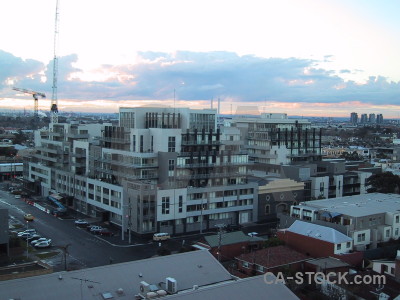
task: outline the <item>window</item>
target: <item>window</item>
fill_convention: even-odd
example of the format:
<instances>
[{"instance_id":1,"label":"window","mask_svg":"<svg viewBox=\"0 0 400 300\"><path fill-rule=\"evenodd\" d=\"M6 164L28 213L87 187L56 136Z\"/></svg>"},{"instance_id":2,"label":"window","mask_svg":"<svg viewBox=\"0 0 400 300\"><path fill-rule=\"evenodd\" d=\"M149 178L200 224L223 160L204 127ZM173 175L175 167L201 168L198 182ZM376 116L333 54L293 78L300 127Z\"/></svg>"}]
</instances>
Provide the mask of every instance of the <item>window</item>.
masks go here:
<instances>
[{"instance_id":1,"label":"window","mask_svg":"<svg viewBox=\"0 0 400 300\"><path fill-rule=\"evenodd\" d=\"M183 196L180 195L179 197L178 208L178 212L181 213L183 212Z\"/></svg>"},{"instance_id":2,"label":"window","mask_svg":"<svg viewBox=\"0 0 400 300\"><path fill-rule=\"evenodd\" d=\"M270 205L265 205L265 214L270 214Z\"/></svg>"},{"instance_id":3,"label":"window","mask_svg":"<svg viewBox=\"0 0 400 300\"><path fill-rule=\"evenodd\" d=\"M174 169L175 161L173 160L168 160L168 170L170 171L174 171Z\"/></svg>"},{"instance_id":4,"label":"window","mask_svg":"<svg viewBox=\"0 0 400 300\"><path fill-rule=\"evenodd\" d=\"M170 210L170 201L169 197L162 197L162 214L169 214Z\"/></svg>"},{"instance_id":5,"label":"window","mask_svg":"<svg viewBox=\"0 0 400 300\"><path fill-rule=\"evenodd\" d=\"M398 223L399 223L400 219L400 217L398 214L395 218L395 222Z\"/></svg>"},{"instance_id":6,"label":"window","mask_svg":"<svg viewBox=\"0 0 400 300\"><path fill-rule=\"evenodd\" d=\"M154 136L151 136L151 149L150 149L152 153L154 150Z\"/></svg>"},{"instance_id":7,"label":"window","mask_svg":"<svg viewBox=\"0 0 400 300\"><path fill-rule=\"evenodd\" d=\"M387 239L388 238L390 237L390 230L386 230L385 234Z\"/></svg>"},{"instance_id":8,"label":"window","mask_svg":"<svg viewBox=\"0 0 400 300\"><path fill-rule=\"evenodd\" d=\"M143 146L144 148L143 141L143 135L140 135L140 150L141 154L143 151Z\"/></svg>"},{"instance_id":9,"label":"window","mask_svg":"<svg viewBox=\"0 0 400 300\"><path fill-rule=\"evenodd\" d=\"M264 267L259 265L257 265L256 268L257 271L263 273L264 273Z\"/></svg>"},{"instance_id":10,"label":"window","mask_svg":"<svg viewBox=\"0 0 400 300\"><path fill-rule=\"evenodd\" d=\"M324 182L320 182L320 192L323 192L324 190Z\"/></svg>"},{"instance_id":11,"label":"window","mask_svg":"<svg viewBox=\"0 0 400 300\"><path fill-rule=\"evenodd\" d=\"M175 141L176 143L175 139L177 138L173 137L168 137L168 152L175 152L175 145L176 147Z\"/></svg>"},{"instance_id":12,"label":"window","mask_svg":"<svg viewBox=\"0 0 400 300\"><path fill-rule=\"evenodd\" d=\"M351 242L347 242L346 246L348 247L346 248L350 248L351 246Z\"/></svg>"},{"instance_id":13,"label":"window","mask_svg":"<svg viewBox=\"0 0 400 300\"><path fill-rule=\"evenodd\" d=\"M249 268L249 263L247 262L243 262L242 265L244 268Z\"/></svg>"},{"instance_id":14,"label":"window","mask_svg":"<svg viewBox=\"0 0 400 300\"><path fill-rule=\"evenodd\" d=\"M132 138L132 148L133 152L136 152L136 135L133 135Z\"/></svg>"},{"instance_id":15,"label":"window","mask_svg":"<svg viewBox=\"0 0 400 300\"><path fill-rule=\"evenodd\" d=\"M336 250L341 250L341 244L337 244L336 248L338 249Z\"/></svg>"},{"instance_id":16,"label":"window","mask_svg":"<svg viewBox=\"0 0 400 300\"><path fill-rule=\"evenodd\" d=\"M399 235L399 228L396 228L395 230L395 234L396 236Z\"/></svg>"},{"instance_id":17,"label":"window","mask_svg":"<svg viewBox=\"0 0 400 300\"><path fill-rule=\"evenodd\" d=\"M365 241L365 233L361 234L359 234L357 238L358 243L359 242L361 242Z\"/></svg>"}]
</instances>

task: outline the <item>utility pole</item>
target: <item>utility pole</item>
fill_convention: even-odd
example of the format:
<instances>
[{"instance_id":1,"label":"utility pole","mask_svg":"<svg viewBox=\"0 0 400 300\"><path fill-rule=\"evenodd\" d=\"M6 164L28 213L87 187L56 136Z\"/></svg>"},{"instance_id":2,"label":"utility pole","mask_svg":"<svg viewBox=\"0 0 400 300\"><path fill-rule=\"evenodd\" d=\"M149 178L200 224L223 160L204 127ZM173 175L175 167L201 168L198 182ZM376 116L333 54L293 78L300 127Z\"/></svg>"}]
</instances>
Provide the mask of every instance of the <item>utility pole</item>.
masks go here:
<instances>
[{"instance_id":1,"label":"utility pole","mask_svg":"<svg viewBox=\"0 0 400 300\"><path fill-rule=\"evenodd\" d=\"M129 244L131 244L131 224L132 226L131 217L132 217L131 210L131 202L129 197L129 203L128 208L129 212L128 217L128 234Z\"/></svg>"},{"instance_id":2,"label":"utility pole","mask_svg":"<svg viewBox=\"0 0 400 300\"><path fill-rule=\"evenodd\" d=\"M214 225L218 228L218 248L217 252L218 258L217 258L220 263L221 255L221 251L222 237L223 229L225 228L225 224L216 224L218 225Z\"/></svg>"}]
</instances>

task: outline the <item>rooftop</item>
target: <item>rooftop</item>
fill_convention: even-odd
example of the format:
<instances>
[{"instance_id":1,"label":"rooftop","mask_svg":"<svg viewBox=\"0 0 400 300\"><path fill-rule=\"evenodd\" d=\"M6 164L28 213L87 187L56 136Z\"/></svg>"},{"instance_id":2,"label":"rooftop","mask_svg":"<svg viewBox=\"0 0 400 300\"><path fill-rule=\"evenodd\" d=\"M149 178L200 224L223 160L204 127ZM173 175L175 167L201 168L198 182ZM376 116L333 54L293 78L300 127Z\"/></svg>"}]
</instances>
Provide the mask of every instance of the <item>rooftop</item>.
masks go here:
<instances>
[{"instance_id":1,"label":"rooftop","mask_svg":"<svg viewBox=\"0 0 400 300\"><path fill-rule=\"evenodd\" d=\"M33 300L54 299L56 294L57 300L72 299L101 299L98 294L109 293L121 299L134 299L134 295L140 293L140 282L145 281L150 284L157 285L160 289L165 289L165 282L167 277L172 277L177 281L178 291L191 290L193 285L204 286L234 280L228 271L207 251L195 251L185 253L129 262L73 271L52 273L45 275L5 281L0 281L0 299L28 299ZM116 291L124 291L122 296Z\"/></svg>"},{"instance_id":2,"label":"rooftop","mask_svg":"<svg viewBox=\"0 0 400 300\"><path fill-rule=\"evenodd\" d=\"M264 275L252 277L220 285L197 290L190 293L183 293L170 296L168 299L189 300L221 299L228 299L232 300L239 299L263 299L280 300L282 299L289 300L300 299L292 293L286 286L279 282L270 284L266 284L266 282L274 282L275 278L270 275L265 281Z\"/></svg>"},{"instance_id":3,"label":"rooftop","mask_svg":"<svg viewBox=\"0 0 400 300\"><path fill-rule=\"evenodd\" d=\"M400 194L394 194L370 193L368 194L364 194L320 200L309 201L300 203L301 206L305 205L308 207L315 209L324 210L354 217L359 217L389 212L394 213L400 213Z\"/></svg>"},{"instance_id":4,"label":"rooftop","mask_svg":"<svg viewBox=\"0 0 400 300\"><path fill-rule=\"evenodd\" d=\"M244 254L240 255L237 259L257 264L263 266L267 268L272 268L289 264L309 259L309 257L290 248L286 246L278 246L274 247L270 247Z\"/></svg>"},{"instance_id":5,"label":"rooftop","mask_svg":"<svg viewBox=\"0 0 400 300\"><path fill-rule=\"evenodd\" d=\"M290 227L285 230L295 233L317 239L321 240L335 244L338 244L347 242L351 242L352 240L351 238L336 230L332 228L302 221L296 220Z\"/></svg>"},{"instance_id":6,"label":"rooftop","mask_svg":"<svg viewBox=\"0 0 400 300\"><path fill-rule=\"evenodd\" d=\"M339 259L331 257L324 257L326 258L321 258L313 259L306 262L309 264L314 265L319 267L323 270L324 269L328 269L346 267L350 267L350 265L348 263L344 262Z\"/></svg>"},{"instance_id":7,"label":"rooftop","mask_svg":"<svg viewBox=\"0 0 400 300\"><path fill-rule=\"evenodd\" d=\"M245 242L260 242L264 240L264 239L255 236L251 237L245 234L241 231L234 231L236 232L223 233L221 239L221 245L227 245ZM206 236L204 238L209 246L213 248L213 247L217 247L219 244L219 234L214 235Z\"/></svg>"}]
</instances>

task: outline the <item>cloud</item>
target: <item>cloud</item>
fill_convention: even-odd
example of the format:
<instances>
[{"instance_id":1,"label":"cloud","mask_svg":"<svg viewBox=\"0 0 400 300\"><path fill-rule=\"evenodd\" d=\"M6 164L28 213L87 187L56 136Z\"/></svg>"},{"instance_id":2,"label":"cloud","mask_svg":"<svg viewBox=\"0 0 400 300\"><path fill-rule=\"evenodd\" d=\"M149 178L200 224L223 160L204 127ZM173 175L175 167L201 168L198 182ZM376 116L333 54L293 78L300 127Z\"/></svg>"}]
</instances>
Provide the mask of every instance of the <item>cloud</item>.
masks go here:
<instances>
[{"instance_id":1,"label":"cloud","mask_svg":"<svg viewBox=\"0 0 400 300\"><path fill-rule=\"evenodd\" d=\"M236 53L220 51L212 52L201 52L179 51L173 53L153 52L137 52L138 61L125 65L103 65L94 70L82 70L75 67L79 59L76 54L59 58L58 91L59 99L90 100L106 99L115 101L130 100L171 100L175 96L177 100L191 101L217 99L241 102L252 102L277 101L299 103L333 103L355 101L366 103L398 104L400 88L399 82L389 82L387 78L380 76L372 76L363 84L345 80L334 71L317 67L319 61L299 58L263 58L250 55L240 56ZM0 51L0 78L3 89L7 78L12 78L22 87L51 92L52 78L52 61L46 66L37 61L20 59L9 53ZM342 69L338 74L347 74L359 71ZM40 80L40 73L48 79L44 82ZM331 55L324 58L331 59Z\"/></svg>"}]
</instances>

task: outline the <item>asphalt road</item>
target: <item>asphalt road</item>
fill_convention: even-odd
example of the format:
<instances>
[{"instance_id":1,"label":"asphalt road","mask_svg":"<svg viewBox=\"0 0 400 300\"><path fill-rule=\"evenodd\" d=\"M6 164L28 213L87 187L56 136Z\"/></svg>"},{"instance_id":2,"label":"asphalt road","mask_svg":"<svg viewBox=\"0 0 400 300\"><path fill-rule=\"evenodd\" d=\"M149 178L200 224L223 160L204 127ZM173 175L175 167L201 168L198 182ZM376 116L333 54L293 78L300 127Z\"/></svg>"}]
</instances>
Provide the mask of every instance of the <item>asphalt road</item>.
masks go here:
<instances>
[{"instance_id":1,"label":"asphalt road","mask_svg":"<svg viewBox=\"0 0 400 300\"><path fill-rule=\"evenodd\" d=\"M150 241L143 244L129 245L120 245L106 239L93 235L84 229L74 226L74 219L59 219L36 208L26 203L22 199L17 199L0 185L0 207L4 208L8 208L10 217L19 222L25 226L27 224L29 228L35 228L40 235L52 239L52 247L43 251L50 251L59 250L60 254L48 261L56 271L64 269L65 265L64 255L62 249L68 245L67 264L67 269L76 269L100 266L112 263L117 263L147 258L156 255L159 245ZM36 219L32 222L26 222L22 216L27 213L31 213Z\"/></svg>"}]
</instances>

